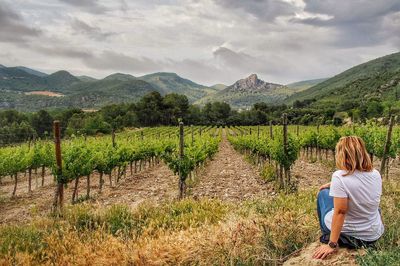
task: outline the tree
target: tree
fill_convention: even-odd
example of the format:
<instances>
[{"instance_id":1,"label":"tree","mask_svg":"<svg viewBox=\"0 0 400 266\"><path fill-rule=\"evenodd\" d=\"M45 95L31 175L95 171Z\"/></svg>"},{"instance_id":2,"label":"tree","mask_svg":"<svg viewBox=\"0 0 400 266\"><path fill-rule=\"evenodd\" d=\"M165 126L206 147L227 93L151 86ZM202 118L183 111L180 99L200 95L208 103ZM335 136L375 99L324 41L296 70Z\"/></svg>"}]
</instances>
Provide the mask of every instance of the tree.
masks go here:
<instances>
[{"instance_id":1,"label":"tree","mask_svg":"<svg viewBox=\"0 0 400 266\"><path fill-rule=\"evenodd\" d=\"M189 106L189 102L186 96L184 95L180 95L175 93L171 93L166 95L163 100L164 110L164 123L168 125L177 125L178 123L178 119L181 118L185 121L187 114Z\"/></svg>"},{"instance_id":2,"label":"tree","mask_svg":"<svg viewBox=\"0 0 400 266\"><path fill-rule=\"evenodd\" d=\"M229 104L222 102L215 102L211 103L207 103L203 109L203 112L208 124L226 125L231 113L231 108Z\"/></svg>"},{"instance_id":3,"label":"tree","mask_svg":"<svg viewBox=\"0 0 400 266\"><path fill-rule=\"evenodd\" d=\"M162 112L164 108L163 103L163 99L159 92L151 92L142 97L142 99L137 103L136 108L136 112L138 119L139 123L144 126L155 126L161 124L162 118Z\"/></svg>"},{"instance_id":4,"label":"tree","mask_svg":"<svg viewBox=\"0 0 400 266\"><path fill-rule=\"evenodd\" d=\"M375 117L382 116L382 115L384 108L380 102L373 100L375 101L369 101L367 104L366 113L367 111L367 117L370 118Z\"/></svg>"},{"instance_id":5,"label":"tree","mask_svg":"<svg viewBox=\"0 0 400 266\"><path fill-rule=\"evenodd\" d=\"M52 117L48 112L44 110L40 110L31 117L31 124L37 133L39 137L42 137L50 135L52 131L53 118Z\"/></svg>"},{"instance_id":6,"label":"tree","mask_svg":"<svg viewBox=\"0 0 400 266\"><path fill-rule=\"evenodd\" d=\"M104 107L101 109L101 113L105 122L107 122L114 129L119 129L123 127L124 125L124 117L127 112L127 106L123 104L112 104L114 105L109 105Z\"/></svg>"}]
</instances>

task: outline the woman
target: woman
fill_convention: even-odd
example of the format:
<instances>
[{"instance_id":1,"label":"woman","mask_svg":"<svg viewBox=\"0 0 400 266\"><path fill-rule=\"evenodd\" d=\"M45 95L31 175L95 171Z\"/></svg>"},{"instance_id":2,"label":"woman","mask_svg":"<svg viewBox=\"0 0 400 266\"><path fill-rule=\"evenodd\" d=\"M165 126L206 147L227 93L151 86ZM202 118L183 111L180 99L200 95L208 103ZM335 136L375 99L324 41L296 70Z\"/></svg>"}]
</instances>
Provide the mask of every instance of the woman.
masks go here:
<instances>
[{"instance_id":1,"label":"woman","mask_svg":"<svg viewBox=\"0 0 400 266\"><path fill-rule=\"evenodd\" d=\"M336 251L339 245L349 244L348 246L367 246L372 244L381 237L384 231L384 227L381 219L379 206L382 189L382 181L380 173L374 169L369 155L361 138L354 136L342 137L336 145L336 165L339 170L333 173L331 182L321 186L317 201L317 206L318 216L322 233L321 242L323 242L324 236L328 243L317 248L313 257L319 259L323 259ZM346 243L348 239L350 243Z\"/></svg>"}]
</instances>

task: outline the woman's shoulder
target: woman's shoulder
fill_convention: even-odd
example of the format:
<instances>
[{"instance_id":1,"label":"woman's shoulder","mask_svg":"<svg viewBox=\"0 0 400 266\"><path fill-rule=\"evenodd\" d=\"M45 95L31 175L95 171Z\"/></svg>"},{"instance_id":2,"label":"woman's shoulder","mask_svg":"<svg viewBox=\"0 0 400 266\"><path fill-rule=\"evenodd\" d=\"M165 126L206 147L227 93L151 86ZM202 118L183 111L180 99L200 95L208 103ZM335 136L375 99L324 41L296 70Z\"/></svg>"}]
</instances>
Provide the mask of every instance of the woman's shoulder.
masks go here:
<instances>
[{"instance_id":1,"label":"woman's shoulder","mask_svg":"<svg viewBox=\"0 0 400 266\"><path fill-rule=\"evenodd\" d=\"M346 175L347 171L343 170L336 170L334 173L333 171L332 178L341 178Z\"/></svg>"},{"instance_id":2,"label":"woman's shoulder","mask_svg":"<svg viewBox=\"0 0 400 266\"><path fill-rule=\"evenodd\" d=\"M374 168L372 171L366 171L362 172L357 170L352 174L347 174L348 172L344 170L337 170L332 174L332 178L334 177L341 178L346 177L350 177L354 175L360 174L361 173L365 175L379 176L379 177L381 176L379 171L378 170Z\"/></svg>"},{"instance_id":3,"label":"woman's shoulder","mask_svg":"<svg viewBox=\"0 0 400 266\"><path fill-rule=\"evenodd\" d=\"M367 172L365 173L369 173L369 174L377 177L381 177L381 176L380 172L376 169L374 168L371 172Z\"/></svg>"}]
</instances>

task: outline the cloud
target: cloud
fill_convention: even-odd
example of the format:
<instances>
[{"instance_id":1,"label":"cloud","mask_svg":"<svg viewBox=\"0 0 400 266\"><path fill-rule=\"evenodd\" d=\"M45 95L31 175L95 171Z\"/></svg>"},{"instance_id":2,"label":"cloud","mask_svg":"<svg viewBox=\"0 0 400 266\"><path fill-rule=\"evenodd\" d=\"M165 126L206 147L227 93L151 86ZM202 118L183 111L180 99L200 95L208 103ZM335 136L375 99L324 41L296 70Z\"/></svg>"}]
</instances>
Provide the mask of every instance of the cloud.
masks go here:
<instances>
[{"instance_id":1,"label":"cloud","mask_svg":"<svg viewBox=\"0 0 400 266\"><path fill-rule=\"evenodd\" d=\"M38 29L35 29L26 25L22 17L16 12L5 5L0 3L0 42L13 42L17 43L26 42L30 38L39 36L42 32Z\"/></svg>"},{"instance_id":2,"label":"cloud","mask_svg":"<svg viewBox=\"0 0 400 266\"><path fill-rule=\"evenodd\" d=\"M317 27L325 27L332 28L336 37L332 42L335 46L348 48L348 47L371 46L380 44L394 38L393 31L388 31L387 23L383 23L394 14L400 12L400 2L396 0L368 1L367 0L353 1L340 1L328 0L324 1L312 0L304 0L305 4L304 11L314 14L321 14L328 15L330 19L323 19L319 17L300 19L296 21ZM400 22L392 19L392 23L396 28L400 27Z\"/></svg>"},{"instance_id":3,"label":"cloud","mask_svg":"<svg viewBox=\"0 0 400 266\"><path fill-rule=\"evenodd\" d=\"M92 53L88 51L85 51L85 49L79 49L66 46L59 45L55 46L35 45L30 45L31 49L32 49L39 52L43 55L60 57L69 58L85 59L94 57Z\"/></svg>"},{"instance_id":4,"label":"cloud","mask_svg":"<svg viewBox=\"0 0 400 266\"><path fill-rule=\"evenodd\" d=\"M74 73L102 77L116 71L137 75L160 71L173 72L197 82L206 84L221 83L231 84L251 73L257 73L263 80L279 83L286 83L294 81L335 75L355 65L383 55L398 51L400 47L400 13L398 0L367 1L301 0L142 0L133 1L121 0L114 1L76 0L43 1L3 0L0 6L0 50L9 53L0 63L6 65L26 65L51 72L60 69L70 70Z\"/></svg>"},{"instance_id":5,"label":"cloud","mask_svg":"<svg viewBox=\"0 0 400 266\"><path fill-rule=\"evenodd\" d=\"M129 56L124 54L106 50L99 54L82 58L84 63L89 67L97 69L119 71L127 71L131 73L142 73L149 72L158 71L162 70L162 64L158 63L150 58L144 57L137 57Z\"/></svg>"},{"instance_id":6,"label":"cloud","mask_svg":"<svg viewBox=\"0 0 400 266\"><path fill-rule=\"evenodd\" d=\"M104 6L100 4L98 0L60 0L60 1L72 6L85 10L86 12L98 14L106 12L108 9Z\"/></svg>"},{"instance_id":7,"label":"cloud","mask_svg":"<svg viewBox=\"0 0 400 266\"><path fill-rule=\"evenodd\" d=\"M241 0L214 0L216 4L220 5L225 8L243 12L264 21L274 21L277 17L284 16L294 15L297 8L293 5L287 2L282 1L278 0L249 0L245 1Z\"/></svg>"},{"instance_id":8,"label":"cloud","mask_svg":"<svg viewBox=\"0 0 400 266\"><path fill-rule=\"evenodd\" d=\"M78 33L100 41L105 39L114 34L115 33L110 32L106 32L102 31L99 27L95 26L92 26L85 22L77 18L74 18L71 23L71 26L74 31Z\"/></svg>"}]
</instances>

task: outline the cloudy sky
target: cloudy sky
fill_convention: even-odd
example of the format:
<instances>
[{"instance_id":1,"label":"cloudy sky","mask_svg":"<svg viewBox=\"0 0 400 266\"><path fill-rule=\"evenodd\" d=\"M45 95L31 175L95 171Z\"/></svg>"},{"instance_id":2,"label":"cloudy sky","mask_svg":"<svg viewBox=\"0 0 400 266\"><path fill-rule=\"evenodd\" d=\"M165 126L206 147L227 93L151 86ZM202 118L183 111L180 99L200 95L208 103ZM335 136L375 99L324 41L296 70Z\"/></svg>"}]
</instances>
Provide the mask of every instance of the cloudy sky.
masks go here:
<instances>
[{"instance_id":1,"label":"cloudy sky","mask_svg":"<svg viewBox=\"0 0 400 266\"><path fill-rule=\"evenodd\" d=\"M400 50L400 0L184 0L111 0L107 1L87 0L0 0L0 64L8 66L23 65L50 73L60 69L65 69L76 75L88 75L100 78L115 72L129 73L136 76L159 71L175 72L196 82L208 85L219 83L229 84L254 72L266 81L281 83L331 76L359 63Z\"/></svg>"}]
</instances>

